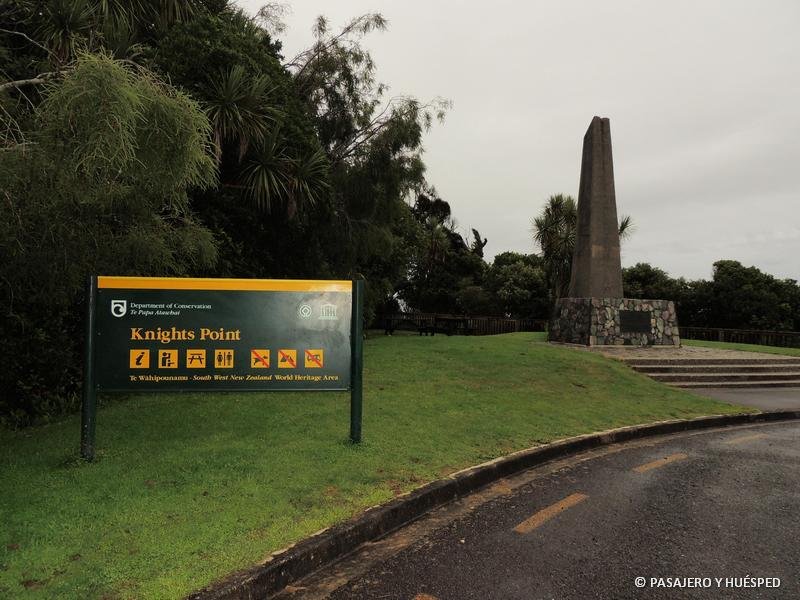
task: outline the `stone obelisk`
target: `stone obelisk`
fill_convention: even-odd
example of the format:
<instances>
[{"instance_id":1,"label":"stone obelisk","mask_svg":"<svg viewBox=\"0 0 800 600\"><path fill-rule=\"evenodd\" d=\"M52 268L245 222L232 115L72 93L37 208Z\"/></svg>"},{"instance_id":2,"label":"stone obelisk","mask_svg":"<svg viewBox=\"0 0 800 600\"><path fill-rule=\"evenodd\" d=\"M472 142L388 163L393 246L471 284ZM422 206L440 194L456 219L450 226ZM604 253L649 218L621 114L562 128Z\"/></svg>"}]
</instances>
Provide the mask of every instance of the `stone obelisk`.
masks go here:
<instances>
[{"instance_id":1,"label":"stone obelisk","mask_svg":"<svg viewBox=\"0 0 800 600\"><path fill-rule=\"evenodd\" d=\"M597 297L621 298L623 294L619 233L616 206L610 127L609 119L594 116L584 138L579 191L576 236L568 297L575 298Z\"/></svg>"},{"instance_id":2,"label":"stone obelisk","mask_svg":"<svg viewBox=\"0 0 800 600\"><path fill-rule=\"evenodd\" d=\"M548 336L551 341L590 345L662 345L679 346L680 341L674 303L668 300L632 299L623 297L623 289L612 152L609 119L594 116L584 137L577 212L576 235L568 297L558 299L548 330Z\"/></svg>"}]
</instances>

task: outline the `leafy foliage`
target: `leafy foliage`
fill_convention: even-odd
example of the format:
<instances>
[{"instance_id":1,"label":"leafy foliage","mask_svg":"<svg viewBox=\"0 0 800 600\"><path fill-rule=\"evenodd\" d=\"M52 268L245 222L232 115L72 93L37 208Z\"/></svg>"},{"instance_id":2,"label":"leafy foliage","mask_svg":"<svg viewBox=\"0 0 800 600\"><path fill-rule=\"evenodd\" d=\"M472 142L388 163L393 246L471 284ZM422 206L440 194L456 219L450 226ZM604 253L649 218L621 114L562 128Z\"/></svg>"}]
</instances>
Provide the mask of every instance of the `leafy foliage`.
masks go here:
<instances>
[{"instance_id":1,"label":"leafy foliage","mask_svg":"<svg viewBox=\"0 0 800 600\"><path fill-rule=\"evenodd\" d=\"M753 267L745 267L737 261L728 260L714 262L710 312L713 326L735 328L800 330L800 289L795 280L780 280Z\"/></svg>"},{"instance_id":2,"label":"leafy foliage","mask_svg":"<svg viewBox=\"0 0 800 600\"><path fill-rule=\"evenodd\" d=\"M679 323L687 326L799 331L800 327L800 287L795 280L789 279L780 280L753 267L745 267L737 261L722 260L714 263L712 281L702 280L688 281L683 278L673 279L662 270L643 263L623 270L625 294L630 297L661 298L677 301Z\"/></svg>"},{"instance_id":3,"label":"leafy foliage","mask_svg":"<svg viewBox=\"0 0 800 600\"><path fill-rule=\"evenodd\" d=\"M400 291L400 297L409 307L428 312L485 314L493 311L489 294L481 287L486 266L481 255L483 247L471 248L457 231L455 222L452 218L449 204L437 196L433 189L418 195L412 210L418 228L407 281Z\"/></svg>"},{"instance_id":4,"label":"leafy foliage","mask_svg":"<svg viewBox=\"0 0 800 600\"><path fill-rule=\"evenodd\" d=\"M505 252L496 256L485 277L485 286L492 295L497 314L517 318L548 318L548 291L542 257L534 255L526 255L513 252Z\"/></svg>"},{"instance_id":5,"label":"leafy foliage","mask_svg":"<svg viewBox=\"0 0 800 600\"><path fill-rule=\"evenodd\" d=\"M210 93L206 105L206 111L212 126L218 159L222 151L223 143L239 142L239 160L243 157L251 143L263 141L270 125L274 125L275 119L273 115L275 111L267 105L267 97L269 81L263 74L250 77L242 65L238 64L225 71L221 72L210 79L209 88Z\"/></svg>"},{"instance_id":6,"label":"leafy foliage","mask_svg":"<svg viewBox=\"0 0 800 600\"><path fill-rule=\"evenodd\" d=\"M131 50L134 46L133 40L146 39L175 23L187 20L195 14L198 2L191 0L8 0L0 13L10 27L3 26L4 32L22 36L45 52L45 61L50 69L58 70L67 66L82 52L94 52L103 49Z\"/></svg>"},{"instance_id":7,"label":"leafy foliage","mask_svg":"<svg viewBox=\"0 0 800 600\"><path fill-rule=\"evenodd\" d=\"M623 279L624 293L626 297L648 299L669 299L674 300L682 296L687 288L687 281L680 279L673 279L663 270L645 263L637 263L635 266L623 269Z\"/></svg>"},{"instance_id":8,"label":"leafy foliage","mask_svg":"<svg viewBox=\"0 0 800 600\"><path fill-rule=\"evenodd\" d=\"M415 98L399 96L383 101L387 87L375 80L375 65L369 53L360 43L362 38L370 32L386 30L387 23L381 14L369 13L353 19L337 33L331 32L327 19L319 16L314 28L315 43L286 64L294 76L297 91L304 100L316 123L318 135L333 164L362 157L369 152L371 142L387 128L412 125L417 134L423 128L429 127L434 117L442 119L450 103L438 98L424 106ZM419 145L419 141L408 146L407 150L416 150Z\"/></svg>"},{"instance_id":9,"label":"leafy foliage","mask_svg":"<svg viewBox=\"0 0 800 600\"><path fill-rule=\"evenodd\" d=\"M328 169L312 127L295 92L291 78L278 61L276 45L265 30L240 10L227 8L215 14L202 14L187 22L175 25L158 40L157 48L150 53L149 59L154 66L172 81L187 89L204 107L212 123L221 183L266 214L286 217L305 216L305 209L321 202L328 184Z\"/></svg>"},{"instance_id":10,"label":"leafy foliage","mask_svg":"<svg viewBox=\"0 0 800 600\"><path fill-rule=\"evenodd\" d=\"M570 278L577 223L577 206L575 200L570 196L559 194L550 197L541 214L533 219L533 233L534 241L539 247L544 261L545 271L551 298L554 301L567 295Z\"/></svg>"},{"instance_id":11,"label":"leafy foliage","mask_svg":"<svg viewBox=\"0 0 800 600\"><path fill-rule=\"evenodd\" d=\"M0 413L13 423L23 423L74 406L79 380L82 313L80 304L87 275L98 272L145 275L185 275L214 266L218 252L212 233L196 221L189 207L187 188L213 185L215 173L209 151L210 126L205 116L191 99L159 82L143 69L131 70L105 55L83 55L62 82L49 85L36 112L36 127L29 134L36 144L0 153L0 177L5 216L0 223L0 259L3 264L1 352L12 358L0 374Z\"/></svg>"}]
</instances>

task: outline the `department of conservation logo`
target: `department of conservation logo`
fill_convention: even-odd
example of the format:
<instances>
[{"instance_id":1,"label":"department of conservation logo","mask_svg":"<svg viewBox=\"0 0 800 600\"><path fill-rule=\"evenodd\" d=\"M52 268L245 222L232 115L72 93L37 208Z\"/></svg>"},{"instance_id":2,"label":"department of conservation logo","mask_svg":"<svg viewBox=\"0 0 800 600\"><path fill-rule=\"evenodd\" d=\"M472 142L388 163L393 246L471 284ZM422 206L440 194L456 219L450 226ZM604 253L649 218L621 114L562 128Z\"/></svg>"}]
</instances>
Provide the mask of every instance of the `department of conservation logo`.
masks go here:
<instances>
[{"instance_id":1,"label":"department of conservation logo","mask_svg":"<svg viewBox=\"0 0 800 600\"><path fill-rule=\"evenodd\" d=\"M120 317L124 316L127 312L127 300L111 300L111 314L115 317Z\"/></svg>"}]
</instances>

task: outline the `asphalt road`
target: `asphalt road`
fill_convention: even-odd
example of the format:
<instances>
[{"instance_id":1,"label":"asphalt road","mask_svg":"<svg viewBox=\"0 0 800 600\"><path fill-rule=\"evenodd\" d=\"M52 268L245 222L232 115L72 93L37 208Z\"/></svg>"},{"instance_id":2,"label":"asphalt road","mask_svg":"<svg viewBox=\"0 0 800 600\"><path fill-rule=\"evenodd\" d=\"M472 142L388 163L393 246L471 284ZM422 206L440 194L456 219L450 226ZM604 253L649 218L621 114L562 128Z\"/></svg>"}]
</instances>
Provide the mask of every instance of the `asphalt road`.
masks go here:
<instances>
[{"instance_id":1,"label":"asphalt road","mask_svg":"<svg viewBox=\"0 0 800 600\"><path fill-rule=\"evenodd\" d=\"M707 397L734 404L753 407L763 411L772 410L800 410L800 387L786 388L773 388L695 388L688 390Z\"/></svg>"},{"instance_id":2,"label":"asphalt road","mask_svg":"<svg viewBox=\"0 0 800 600\"><path fill-rule=\"evenodd\" d=\"M608 447L534 469L440 509L380 541L370 544L333 566L305 579L278 596L283 600L350 599L446 600L525 599L563 599L800 598L800 423L792 422L680 434ZM644 587L637 587L636 577L644 577Z\"/></svg>"}]
</instances>

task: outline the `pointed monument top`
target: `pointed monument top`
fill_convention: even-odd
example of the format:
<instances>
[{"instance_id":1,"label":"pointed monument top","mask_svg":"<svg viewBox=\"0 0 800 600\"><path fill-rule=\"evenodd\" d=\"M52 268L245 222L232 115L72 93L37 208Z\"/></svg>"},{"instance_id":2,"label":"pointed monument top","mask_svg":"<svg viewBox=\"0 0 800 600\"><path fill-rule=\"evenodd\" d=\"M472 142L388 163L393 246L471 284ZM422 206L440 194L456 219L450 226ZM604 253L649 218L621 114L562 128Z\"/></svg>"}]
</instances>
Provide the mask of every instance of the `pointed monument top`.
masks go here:
<instances>
[{"instance_id":1,"label":"pointed monument top","mask_svg":"<svg viewBox=\"0 0 800 600\"><path fill-rule=\"evenodd\" d=\"M592 131L599 132L604 129L610 134L610 120L606 117L594 116L591 121L584 137L584 140L588 136L594 132Z\"/></svg>"}]
</instances>

